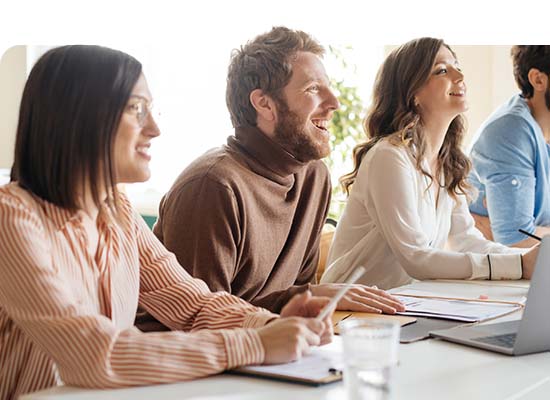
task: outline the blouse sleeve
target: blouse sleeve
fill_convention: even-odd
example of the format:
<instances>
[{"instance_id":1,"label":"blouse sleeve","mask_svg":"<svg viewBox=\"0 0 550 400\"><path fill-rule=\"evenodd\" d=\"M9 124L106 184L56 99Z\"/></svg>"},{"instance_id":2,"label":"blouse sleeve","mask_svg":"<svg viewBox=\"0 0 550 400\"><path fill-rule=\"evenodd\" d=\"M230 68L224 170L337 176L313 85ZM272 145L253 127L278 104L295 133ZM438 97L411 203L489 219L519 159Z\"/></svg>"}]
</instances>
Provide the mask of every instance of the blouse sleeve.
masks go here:
<instances>
[{"instance_id":1,"label":"blouse sleeve","mask_svg":"<svg viewBox=\"0 0 550 400\"><path fill-rule=\"evenodd\" d=\"M245 301L224 291L212 293L204 281L192 278L186 270L180 266L175 256L166 249L147 226L141 217L134 211L129 209L135 224L140 263L140 304L157 319L165 325L175 330L218 329L241 327L258 327L278 316L264 309L253 306Z\"/></svg>"},{"instance_id":2,"label":"blouse sleeve","mask_svg":"<svg viewBox=\"0 0 550 400\"><path fill-rule=\"evenodd\" d=\"M216 373L240 365L261 363L264 358L264 349L256 330L241 328L229 330L221 329L187 333L179 332L143 333L134 328L120 329L108 318L83 307L75 297L79 290L69 285L53 256L51 241L37 213L10 198L0 196L0 218L2 225L0 232L0 275L0 304L11 320L39 349L56 363L62 380L69 385L99 388L106 388L171 382L191 379ZM157 248L144 268L143 280L145 301L151 308L168 307L170 302L160 300L162 294L170 296L161 288L175 286L185 294L185 298L172 300L180 309L189 308L184 314L188 317L183 324L198 329L202 327L222 328L241 325L254 325L261 320L250 316L253 310L236 299L223 295L210 295L203 284L174 271L168 255ZM165 264L154 262L157 254L165 259ZM152 265L167 265L166 270L152 269ZM229 310L225 318L219 315L226 306Z\"/></svg>"},{"instance_id":3,"label":"blouse sleeve","mask_svg":"<svg viewBox=\"0 0 550 400\"><path fill-rule=\"evenodd\" d=\"M487 254L487 262L491 265L490 276L491 279L520 279L522 274L520 255L528 251L528 249L511 248L501 244L486 239L479 230L475 227L475 223L469 211L465 196L458 196L458 200L453 210L451 218L451 228L448 239L449 248L457 252ZM474 268L479 267L475 263ZM478 271L481 275L484 271Z\"/></svg>"},{"instance_id":4,"label":"blouse sleeve","mask_svg":"<svg viewBox=\"0 0 550 400\"><path fill-rule=\"evenodd\" d=\"M504 263L496 262L489 265L493 258L489 259L486 252L481 249L458 251L451 251L432 247L428 238L424 233L418 211L416 191L424 189L416 187L416 183L414 167L401 148L391 146L378 148L371 160L367 171L368 179L367 195L371 200L367 205L389 246L400 263L409 275L417 279L489 279L517 279L521 278L520 256L513 254L504 254L498 257Z\"/></svg>"}]
</instances>

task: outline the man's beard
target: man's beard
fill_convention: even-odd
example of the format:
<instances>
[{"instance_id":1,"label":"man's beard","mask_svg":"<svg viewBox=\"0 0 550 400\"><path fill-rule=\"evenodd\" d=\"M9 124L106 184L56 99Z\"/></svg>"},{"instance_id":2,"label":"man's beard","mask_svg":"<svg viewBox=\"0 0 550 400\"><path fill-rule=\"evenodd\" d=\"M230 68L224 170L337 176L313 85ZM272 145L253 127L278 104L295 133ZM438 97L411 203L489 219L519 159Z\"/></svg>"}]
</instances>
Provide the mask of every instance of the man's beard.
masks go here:
<instances>
[{"instance_id":1,"label":"man's beard","mask_svg":"<svg viewBox=\"0 0 550 400\"><path fill-rule=\"evenodd\" d=\"M304 123L296 113L290 110L284 101L277 101L277 106L278 112L277 119L277 123L275 127L275 135L274 140L297 159L302 162L307 162L320 159L326 157L330 152L330 148L328 144L321 140L317 141L306 131Z\"/></svg>"}]
</instances>

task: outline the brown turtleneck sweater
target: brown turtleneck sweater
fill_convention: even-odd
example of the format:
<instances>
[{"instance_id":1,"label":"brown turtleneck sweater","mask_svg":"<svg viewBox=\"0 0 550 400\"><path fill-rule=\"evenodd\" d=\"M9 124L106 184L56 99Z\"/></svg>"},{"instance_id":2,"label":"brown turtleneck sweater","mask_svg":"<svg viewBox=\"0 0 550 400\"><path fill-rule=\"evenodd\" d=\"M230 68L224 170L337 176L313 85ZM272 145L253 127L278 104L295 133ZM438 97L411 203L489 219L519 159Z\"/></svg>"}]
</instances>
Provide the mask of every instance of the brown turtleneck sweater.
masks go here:
<instances>
[{"instance_id":1,"label":"brown turtleneck sweater","mask_svg":"<svg viewBox=\"0 0 550 400\"><path fill-rule=\"evenodd\" d=\"M192 275L205 281L212 291L227 291L259 306L278 312L294 294L304 291L314 279L318 260L320 236L329 205L331 188L328 170L322 161L300 162L256 128L236 129L235 136L229 136L226 146L208 151L185 169L161 201L158 221L153 232L177 258L181 265Z\"/></svg>"}]
</instances>

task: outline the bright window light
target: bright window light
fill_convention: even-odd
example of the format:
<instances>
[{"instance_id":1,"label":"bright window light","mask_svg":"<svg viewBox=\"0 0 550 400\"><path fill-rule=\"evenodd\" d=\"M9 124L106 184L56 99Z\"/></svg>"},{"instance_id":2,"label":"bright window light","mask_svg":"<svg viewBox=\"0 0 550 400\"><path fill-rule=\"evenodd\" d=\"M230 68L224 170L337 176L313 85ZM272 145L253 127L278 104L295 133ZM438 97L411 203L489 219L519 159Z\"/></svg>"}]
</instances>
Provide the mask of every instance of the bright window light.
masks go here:
<instances>
[{"instance_id":1,"label":"bright window light","mask_svg":"<svg viewBox=\"0 0 550 400\"><path fill-rule=\"evenodd\" d=\"M262 32L242 28L218 36L216 41L202 42L200 38L183 38L179 45L173 42L136 45L120 43L97 43L105 46L122 50L136 57L143 65L143 69L153 96L155 108L161 113L158 123L162 134L151 142L151 179L146 182L126 186L126 191L135 207L143 214L156 215L160 199L184 168L207 150L225 144L233 130L225 102L226 77L231 51ZM370 98L370 92L375 74L383 58L382 46L363 45L358 39L358 43L327 43L318 38L327 50L325 65L330 76L357 87L365 105ZM352 47L345 51L346 61L350 67L343 71L339 62L333 58L328 50L329 45L341 48ZM338 177L352 168L351 155L348 162L335 164L332 172L333 184L337 184ZM28 46L29 71L34 61L50 47L40 46ZM330 37L330 33L324 32L324 36Z\"/></svg>"}]
</instances>

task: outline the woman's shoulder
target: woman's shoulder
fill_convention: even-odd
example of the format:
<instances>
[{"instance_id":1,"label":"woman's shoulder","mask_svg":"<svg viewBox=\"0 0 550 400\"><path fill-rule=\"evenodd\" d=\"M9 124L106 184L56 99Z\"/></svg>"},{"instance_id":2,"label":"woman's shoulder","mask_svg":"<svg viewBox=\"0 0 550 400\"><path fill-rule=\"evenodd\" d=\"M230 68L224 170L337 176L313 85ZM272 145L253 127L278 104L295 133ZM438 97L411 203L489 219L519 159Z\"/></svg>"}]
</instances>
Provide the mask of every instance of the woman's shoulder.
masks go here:
<instances>
[{"instance_id":1,"label":"woman's shoulder","mask_svg":"<svg viewBox=\"0 0 550 400\"><path fill-rule=\"evenodd\" d=\"M45 225L46 210L47 202L46 202L22 187L17 182L13 182L0 187L0 218L3 222L3 229L5 234L12 234L16 231L24 232L31 226L41 231Z\"/></svg>"},{"instance_id":2,"label":"woman's shoulder","mask_svg":"<svg viewBox=\"0 0 550 400\"><path fill-rule=\"evenodd\" d=\"M396 161L410 163L410 152L406 145L396 141L394 136L382 139L368 151L367 155L365 160L367 164L390 164Z\"/></svg>"},{"instance_id":3,"label":"woman's shoulder","mask_svg":"<svg viewBox=\"0 0 550 400\"><path fill-rule=\"evenodd\" d=\"M32 209L38 206L38 200L30 192L23 188L16 182L11 182L5 185L0 186L0 206L3 208Z\"/></svg>"},{"instance_id":4,"label":"woman's shoulder","mask_svg":"<svg viewBox=\"0 0 550 400\"><path fill-rule=\"evenodd\" d=\"M114 219L112 220L115 221L119 224L133 226L136 212L133 207L130 200L125 192L118 189L114 195L115 200L110 204L105 204L105 209L109 212L105 213Z\"/></svg>"},{"instance_id":5,"label":"woman's shoulder","mask_svg":"<svg viewBox=\"0 0 550 400\"><path fill-rule=\"evenodd\" d=\"M118 191L116 195L119 202L119 205L125 210L129 211L133 210L132 206L127 194L123 191Z\"/></svg>"}]
</instances>

